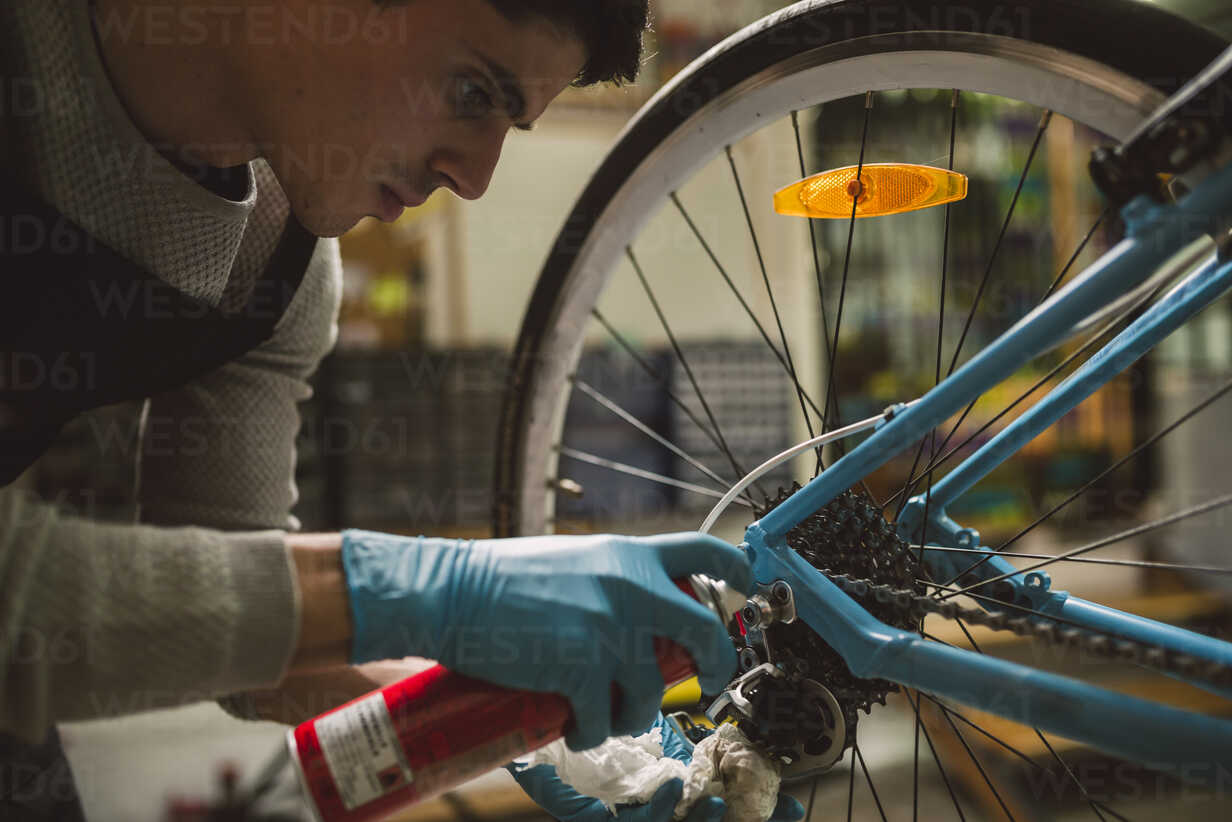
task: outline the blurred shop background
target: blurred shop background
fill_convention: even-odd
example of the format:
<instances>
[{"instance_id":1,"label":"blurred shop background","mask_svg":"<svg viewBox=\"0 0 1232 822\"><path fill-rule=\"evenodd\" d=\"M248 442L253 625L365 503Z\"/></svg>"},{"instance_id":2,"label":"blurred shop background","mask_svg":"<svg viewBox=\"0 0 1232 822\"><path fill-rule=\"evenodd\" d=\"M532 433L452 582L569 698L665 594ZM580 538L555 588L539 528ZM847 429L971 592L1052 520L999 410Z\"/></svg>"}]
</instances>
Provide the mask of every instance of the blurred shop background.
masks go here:
<instances>
[{"instance_id":1,"label":"blurred shop background","mask_svg":"<svg viewBox=\"0 0 1232 822\"><path fill-rule=\"evenodd\" d=\"M654 30L642 79L628 89L568 90L528 134L512 132L487 195L472 203L441 192L391 225L367 219L341 240L345 277L338 344L314 380L315 397L303 406L296 514L306 530L358 527L408 534L489 536L496 430L508 358L543 260L570 207L626 122L665 81L723 37L784 4L767 0L654 0ZM1232 371L1232 304L1224 299L1167 341L1156 353L1078 408L949 510L955 518L980 530L990 545L1015 533L1193 404ZM843 421L861 419L930 388L936 341L936 280L920 276L915 260L940 260L941 236L934 211L862 222L855 234L850 279L834 378ZM169 796L217 797L216 772L227 761L251 779L284 731L270 723L240 724L205 707L69 727L64 736L92 821L156 819ZM1086 159L1100 137L1057 116L1046 132L1006 237L992 309L976 317L963 351L971 353L1035 304L1041 259L1058 271L1103 206L1084 187ZM1152 512L1157 517L1214 496L1212 476L1232 461L1227 400L1164 450L1150 450L1108 477L1054 523L1019 544L1024 552L1054 553L1093 534L1110 533ZM761 340L698 292L681 340L716 413L753 465L802 439L796 395L785 382L764 376L776 366ZM952 309L958 318L970 303L1039 124L1039 110L967 95L955 154L971 182L965 217L950 237ZM988 720L1017 752L1045 764L1042 777L1001 747L968 733L982 761L1012 786L1004 797L992 796L939 715L927 717L971 819L1039 819L1074 819L1091 811L1056 779L1050 752L1028 729ZM586 491L559 504L560 530L639 532L696 529L713 500L646 483L565 457L559 473ZM1228 601L1215 593L1195 593L1191 582L1127 567L1093 566L1064 578L1060 588L1215 632L1228 629ZM612 343L597 334L583 352L577 373L709 466L722 467L720 455L659 386L645 379ZM880 93L869 160L945 164L948 94ZM694 470L575 392L567 414L564 441L577 450L690 481ZM911 814L912 731L908 705L893 700L861 728L863 754L885 774L881 800L890 819ZM406 820L542 819L503 771L399 817ZM824 118L804 119L813 171L853 164L861 133L862 99L827 104ZM670 348L633 292L616 288L600 305L630 332L643 356L681 386ZM1072 347L1017 374L981 402L957 433L963 439L1048 372ZM798 177L754 146L743 156L748 190L770 192ZM1055 749L1103 785L1149 780L1058 739ZM1220 524L1184 528L1188 561L1228 565ZM1159 1L1232 37L1232 7L1224 0ZM88 474L101 490L89 503L102 512L127 480L104 462L81 465L65 460L59 470ZM1228 818L1228 804L1187 800L1180 792L1148 810L1181 819ZM848 773L844 764L820 784L814 819L844 815ZM841 267L847 224L819 224L818 243L830 279ZM1148 537L1123 543L1107 556L1127 559L1175 559L1174 545ZM653 264L659 273L708 265L704 258L669 243ZM909 456L869 478L870 491L884 499L911 466ZM975 634L983 646L1009 657L1032 660L1030 648L998 634ZM920 790L928 807L945 808L945 786L930 762ZM1116 241L1120 226L1104 221L1078 262L1088 262ZM765 216L769 257L798 239L802 221L776 232ZM744 233L743 216L736 212L706 224L716 235ZM1219 711L1209 699L1184 688L1157 696ZM866 792L853 818L882 819ZM681 197L706 202L705 173ZM952 352L962 327L951 322L944 349ZM779 472L772 485L788 486L794 476ZM995 426L972 441L975 447L997 431Z\"/></svg>"}]
</instances>

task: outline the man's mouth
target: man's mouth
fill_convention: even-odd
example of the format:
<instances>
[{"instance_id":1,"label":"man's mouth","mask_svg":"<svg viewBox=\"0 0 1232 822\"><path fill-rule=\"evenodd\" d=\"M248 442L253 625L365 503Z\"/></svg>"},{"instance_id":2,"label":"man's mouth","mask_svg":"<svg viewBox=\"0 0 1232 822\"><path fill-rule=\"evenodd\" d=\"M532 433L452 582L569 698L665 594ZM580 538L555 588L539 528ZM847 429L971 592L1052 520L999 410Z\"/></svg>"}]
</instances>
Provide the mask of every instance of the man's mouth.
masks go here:
<instances>
[{"instance_id":1,"label":"man's mouth","mask_svg":"<svg viewBox=\"0 0 1232 822\"><path fill-rule=\"evenodd\" d=\"M386 222L393 222L400 217L405 208L415 207L422 204L426 198L400 186L396 187L382 183L380 187L381 201L381 212L379 218Z\"/></svg>"}]
</instances>

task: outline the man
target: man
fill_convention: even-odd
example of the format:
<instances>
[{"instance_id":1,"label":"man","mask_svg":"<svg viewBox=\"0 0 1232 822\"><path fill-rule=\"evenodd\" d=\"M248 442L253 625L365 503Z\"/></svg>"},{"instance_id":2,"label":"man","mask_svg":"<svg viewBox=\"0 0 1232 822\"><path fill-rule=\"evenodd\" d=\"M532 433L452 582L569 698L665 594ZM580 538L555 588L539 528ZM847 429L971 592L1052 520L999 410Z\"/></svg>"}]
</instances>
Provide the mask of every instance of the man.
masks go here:
<instances>
[{"instance_id":1,"label":"man","mask_svg":"<svg viewBox=\"0 0 1232 822\"><path fill-rule=\"evenodd\" d=\"M706 685L720 686L735 668L731 646L717 620L674 588L670 578L704 571L747 591L750 568L738 549L689 533L640 541L600 536L458 543L365 533L298 535L292 516L296 404L310 394L306 381L334 341L341 271L333 239L368 214L390 222L441 186L471 200L486 190L509 128L528 128L566 85L634 78L646 21L646 0L411 0L289 0L255 3L207 0L191 4L127 0L10 0L0 7L4 101L0 149L5 246L0 330L6 367L34 362L39 377L0 379L0 690L0 759L5 765L0 817L69 819L78 814L53 724L218 697L232 710L295 722L314 693L340 703L405 672L395 663L374 671L350 665L420 655L506 685L565 693L578 719L567 741L578 748L649 726L662 689L648 637L667 635L692 650ZM103 405L143 403L136 492L140 521L105 523L59 509L32 492L29 479L64 428ZM57 792L20 784L33 762ZM613 711L608 698L613 682L622 696Z\"/></svg>"}]
</instances>

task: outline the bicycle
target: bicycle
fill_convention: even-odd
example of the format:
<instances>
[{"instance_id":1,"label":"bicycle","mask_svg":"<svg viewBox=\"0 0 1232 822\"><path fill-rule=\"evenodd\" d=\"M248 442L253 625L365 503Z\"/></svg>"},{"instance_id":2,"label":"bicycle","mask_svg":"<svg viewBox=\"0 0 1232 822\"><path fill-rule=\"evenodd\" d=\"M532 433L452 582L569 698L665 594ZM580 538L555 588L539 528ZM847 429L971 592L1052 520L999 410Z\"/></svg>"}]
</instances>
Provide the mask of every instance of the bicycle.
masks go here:
<instances>
[{"instance_id":1,"label":"bicycle","mask_svg":"<svg viewBox=\"0 0 1232 822\"><path fill-rule=\"evenodd\" d=\"M854 714L899 689L915 711L917 780L921 705L927 699L953 724L954 701L1028 725L1073 778L1043 733L1056 733L1124 758L1210 782L1225 783L1232 765L1232 724L935 640L923 627L928 614L1013 632L1161 671L1226 699L1232 696L1232 643L1055 592L1047 568L1057 562L1080 563L1103 542L1012 565L1014 538L993 547L948 514L962 494L1225 293L1232 282L1227 231L1232 209L1226 102L1232 56L1221 39L1146 4L1116 0L969 5L947 2L808 0L781 10L719 44L665 86L628 125L576 203L543 268L517 343L502 416L496 468L494 530L501 536L545 532L555 527L558 497L577 490L562 480L561 460L578 460L752 509L740 520L759 584L734 638L741 650L741 675L709 708L715 719L734 719L786 755L788 777L816 777L852 750L851 781L860 758ZM856 425L840 426L834 375L851 262L861 178L877 98L902 89L942 90L949 114L948 167L953 170L958 112L975 91L1031 104L1042 112L1028 159L947 368L938 330L933 386ZM751 473L724 436L640 260L637 242L665 213L678 216L735 295L780 369L809 436L804 442ZM841 280L824 285L814 220L808 221L820 321L811 334L824 348L826 379L808 383L806 358L794 358L772 282L736 159L742 145L777 129L796 179L809 178L800 121L810 112L847 99L863 107L856 171ZM1050 119L1061 115L1122 143L1120 152L1100 152L1091 167L1110 204L1029 313L962 362L1000 247ZM671 399L713 446L716 461L701 461L580 379L576 367L587 339L607 338L657 379L663 378L598 305L605 292L642 288L696 403ZM778 330L767 330L715 250L725 240L702 232L681 191L714 168L730 172L752 243L748 282L765 287ZM1086 341L993 421L1099 345L1064 381L943 475L937 471L965 446L948 447L980 396L1022 366L1076 338ZM567 407L575 388L672 454L696 482L585 453L562 442ZM852 491L897 454L913 461L900 490L882 501ZM804 487L772 495L757 486L779 463L801 455L816 463ZM1099 225L1119 210L1127 236L1080 274L1072 271ZM1231 504L1223 495L1128 531L1139 534ZM946 204L942 253L939 329L944 326L950 215L960 205ZM1173 430L1179 421L1143 441L1097 480ZM1192 572L1195 564L1143 561L1130 566ZM1232 388L1228 383L1180 417L1186 422ZM1076 782L1095 815L1116 814ZM847 451L840 440L875 427L871 435ZM775 698L793 706L784 716L771 716Z\"/></svg>"}]
</instances>

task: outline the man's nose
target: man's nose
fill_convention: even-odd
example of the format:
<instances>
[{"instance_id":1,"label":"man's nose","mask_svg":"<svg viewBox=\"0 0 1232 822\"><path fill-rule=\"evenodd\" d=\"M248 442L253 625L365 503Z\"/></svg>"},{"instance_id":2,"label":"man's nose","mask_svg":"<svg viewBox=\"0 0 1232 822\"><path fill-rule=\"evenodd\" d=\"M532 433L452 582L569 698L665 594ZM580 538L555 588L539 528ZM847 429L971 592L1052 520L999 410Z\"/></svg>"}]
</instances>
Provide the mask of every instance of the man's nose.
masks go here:
<instances>
[{"instance_id":1,"label":"man's nose","mask_svg":"<svg viewBox=\"0 0 1232 822\"><path fill-rule=\"evenodd\" d=\"M500 157L507 131L493 131L463 147L439 153L433 169L453 181L455 192L461 197L468 200L478 199L486 192Z\"/></svg>"}]
</instances>

